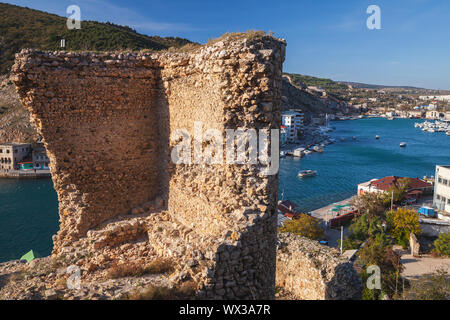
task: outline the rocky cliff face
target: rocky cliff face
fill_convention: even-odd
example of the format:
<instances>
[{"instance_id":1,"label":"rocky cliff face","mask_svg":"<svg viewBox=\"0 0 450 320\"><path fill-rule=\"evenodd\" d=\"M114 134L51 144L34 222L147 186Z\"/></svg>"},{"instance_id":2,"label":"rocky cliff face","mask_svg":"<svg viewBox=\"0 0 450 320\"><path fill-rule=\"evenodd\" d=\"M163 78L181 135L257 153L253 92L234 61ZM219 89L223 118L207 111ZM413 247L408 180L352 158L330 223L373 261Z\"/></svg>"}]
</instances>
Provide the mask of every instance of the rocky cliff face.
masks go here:
<instances>
[{"instance_id":1,"label":"rocky cliff face","mask_svg":"<svg viewBox=\"0 0 450 320\"><path fill-rule=\"evenodd\" d=\"M13 142L32 142L38 140L39 136L35 127L30 121L30 117L28 111L21 105L16 91L14 85L7 76L0 76L0 143Z\"/></svg>"},{"instance_id":2,"label":"rocky cliff face","mask_svg":"<svg viewBox=\"0 0 450 320\"><path fill-rule=\"evenodd\" d=\"M283 76L282 87L282 109L285 110L294 109L298 109L305 113L309 113L313 115L324 114L330 111L327 101L319 98L308 92L303 88L297 86L293 84L287 76Z\"/></svg>"}]
</instances>

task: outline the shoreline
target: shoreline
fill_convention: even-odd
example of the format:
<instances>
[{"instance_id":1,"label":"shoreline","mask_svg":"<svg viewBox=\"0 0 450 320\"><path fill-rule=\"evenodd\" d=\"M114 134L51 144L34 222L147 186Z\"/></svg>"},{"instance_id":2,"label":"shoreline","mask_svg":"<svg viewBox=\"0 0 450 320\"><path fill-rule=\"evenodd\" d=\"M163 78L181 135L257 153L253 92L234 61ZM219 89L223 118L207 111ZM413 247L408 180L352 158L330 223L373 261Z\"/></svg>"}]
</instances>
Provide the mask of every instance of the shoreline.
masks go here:
<instances>
[{"instance_id":1,"label":"shoreline","mask_svg":"<svg viewBox=\"0 0 450 320\"><path fill-rule=\"evenodd\" d=\"M301 140L298 140L294 143L290 143L280 147L280 151L287 152L292 151L297 148L307 148L307 146L311 146L321 144L328 141L330 138L329 134L319 129L321 127L326 127L324 126L309 126L304 128L304 133Z\"/></svg>"},{"instance_id":2,"label":"shoreline","mask_svg":"<svg viewBox=\"0 0 450 320\"><path fill-rule=\"evenodd\" d=\"M13 170L13 171L6 172L4 171L0 171L0 179L40 179L51 178L51 175L50 170L36 170L36 172L32 171L28 172L28 171Z\"/></svg>"}]
</instances>

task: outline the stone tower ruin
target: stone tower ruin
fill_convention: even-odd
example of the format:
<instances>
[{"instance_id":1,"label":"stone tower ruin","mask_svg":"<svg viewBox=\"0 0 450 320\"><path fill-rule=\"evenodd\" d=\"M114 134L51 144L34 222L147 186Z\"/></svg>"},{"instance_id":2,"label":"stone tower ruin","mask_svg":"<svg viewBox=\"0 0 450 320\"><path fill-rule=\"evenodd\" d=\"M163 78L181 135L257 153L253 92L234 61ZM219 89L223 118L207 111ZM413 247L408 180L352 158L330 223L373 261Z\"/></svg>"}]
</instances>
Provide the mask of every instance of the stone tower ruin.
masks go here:
<instances>
[{"instance_id":1,"label":"stone tower ruin","mask_svg":"<svg viewBox=\"0 0 450 320\"><path fill-rule=\"evenodd\" d=\"M161 255L178 259L180 264L195 260L190 266L201 285L200 294L207 298L268 299L274 296L276 253L276 214L278 175L261 175L262 164L173 164L171 154L177 142L171 138L176 130L182 128L194 135L194 122L224 133L228 129L278 129L281 121L280 109L281 99L282 65L285 54L285 42L267 35L242 34L229 36L187 52L133 53L45 52L27 49L17 54L12 73L22 103L29 111L47 147L54 186L59 198L60 229L54 240L54 255L58 255L76 242L99 235L106 224L120 220L120 228L87 243L97 252L143 236ZM153 208L151 214L146 214L149 205Z\"/></svg>"}]
</instances>

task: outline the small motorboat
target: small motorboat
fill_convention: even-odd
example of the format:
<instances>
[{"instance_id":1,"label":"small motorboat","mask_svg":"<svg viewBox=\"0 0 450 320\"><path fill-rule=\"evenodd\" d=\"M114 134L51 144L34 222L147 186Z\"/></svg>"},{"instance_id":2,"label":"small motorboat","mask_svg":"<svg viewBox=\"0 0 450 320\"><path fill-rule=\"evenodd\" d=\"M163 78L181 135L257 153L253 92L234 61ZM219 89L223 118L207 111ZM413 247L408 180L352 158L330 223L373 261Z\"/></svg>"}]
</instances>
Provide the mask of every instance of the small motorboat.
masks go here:
<instances>
[{"instance_id":1,"label":"small motorboat","mask_svg":"<svg viewBox=\"0 0 450 320\"><path fill-rule=\"evenodd\" d=\"M313 146L312 149L313 151L321 153L323 152L323 149L319 146Z\"/></svg>"},{"instance_id":2,"label":"small motorboat","mask_svg":"<svg viewBox=\"0 0 450 320\"><path fill-rule=\"evenodd\" d=\"M316 175L317 173L317 171L311 170L303 170L298 173L298 177L300 178L307 177L311 177Z\"/></svg>"},{"instance_id":3,"label":"small motorboat","mask_svg":"<svg viewBox=\"0 0 450 320\"><path fill-rule=\"evenodd\" d=\"M376 134L375 139L379 139L380 138L378 134L377 136Z\"/></svg>"},{"instance_id":4,"label":"small motorboat","mask_svg":"<svg viewBox=\"0 0 450 320\"><path fill-rule=\"evenodd\" d=\"M407 143L406 145L406 142L401 142L400 145L400 147L406 147Z\"/></svg>"},{"instance_id":5,"label":"small motorboat","mask_svg":"<svg viewBox=\"0 0 450 320\"><path fill-rule=\"evenodd\" d=\"M450 131L448 131L447 130L446 135L450 136Z\"/></svg>"},{"instance_id":6,"label":"small motorboat","mask_svg":"<svg viewBox=\"0 0 450 320\"><path fill-rule=\"evenodd\" d=\"M295 157L301 157L299 158L303 157L305 149L303 148L298 148L294 150L293 155Z\"/></svg>"}]
</instances>

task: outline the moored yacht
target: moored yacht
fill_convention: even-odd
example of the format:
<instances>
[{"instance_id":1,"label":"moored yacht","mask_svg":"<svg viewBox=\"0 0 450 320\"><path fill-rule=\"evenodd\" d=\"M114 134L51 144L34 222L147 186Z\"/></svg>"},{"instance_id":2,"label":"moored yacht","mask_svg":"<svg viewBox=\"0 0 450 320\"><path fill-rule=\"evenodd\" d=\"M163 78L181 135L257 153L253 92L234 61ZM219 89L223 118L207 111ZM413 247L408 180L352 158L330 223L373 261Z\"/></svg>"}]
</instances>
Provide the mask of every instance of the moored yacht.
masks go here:
<instances>
[{"instance_id":1,"label":"moored yacht","mask_svg":"<svg viewBox=\"0 0 450 320\"><path fill-rule=\"evenodd\" d=\"M317 173L317 171L311 170L303 170L299 172L298 175L299 178L307 177L311 177L316 175Z\"/></svg>"}]
</instances>

